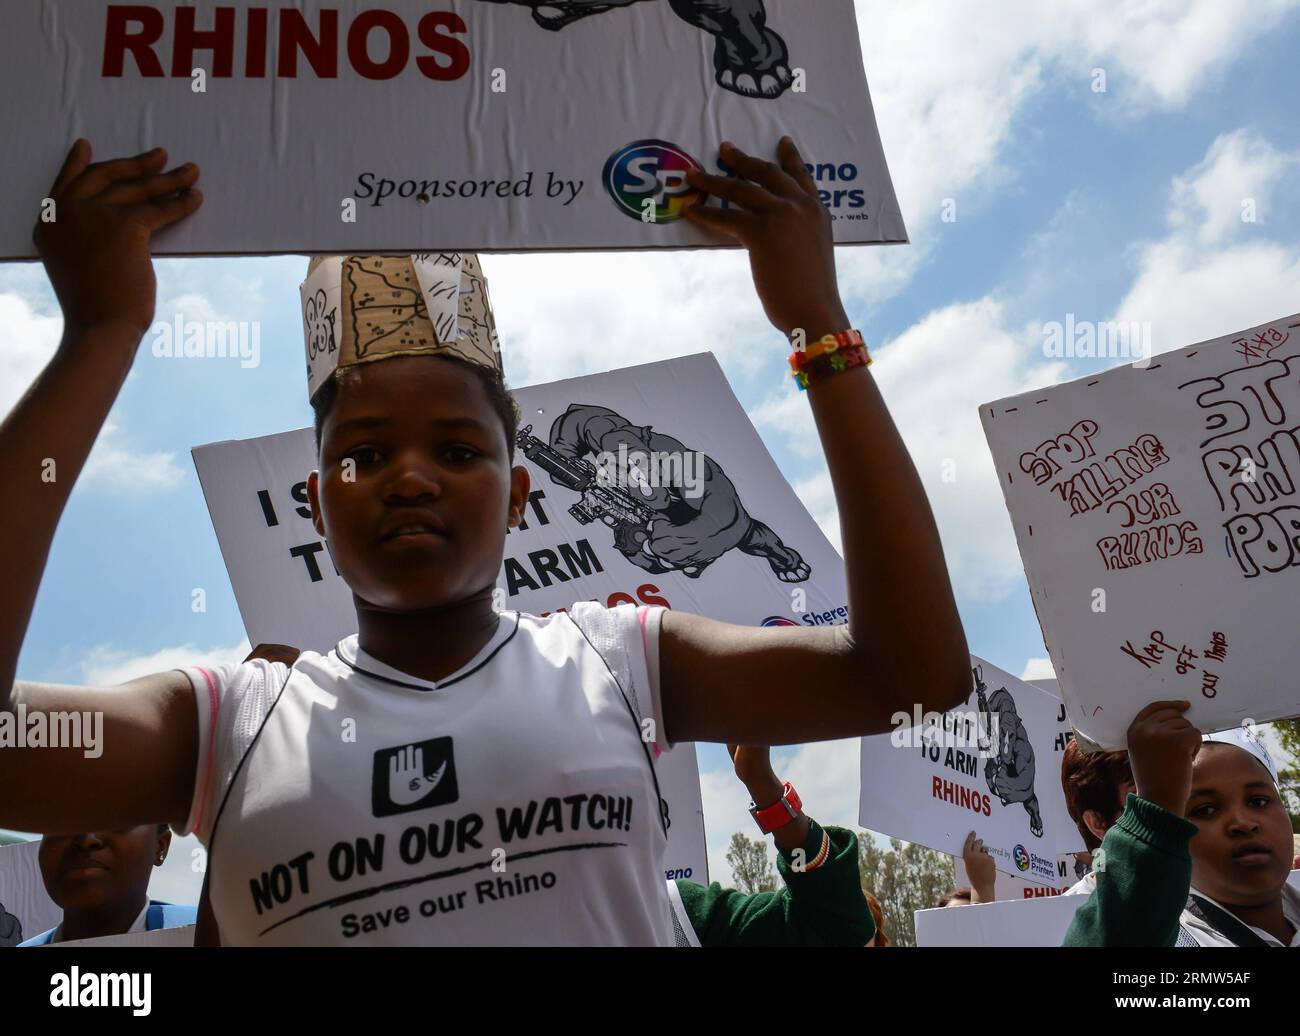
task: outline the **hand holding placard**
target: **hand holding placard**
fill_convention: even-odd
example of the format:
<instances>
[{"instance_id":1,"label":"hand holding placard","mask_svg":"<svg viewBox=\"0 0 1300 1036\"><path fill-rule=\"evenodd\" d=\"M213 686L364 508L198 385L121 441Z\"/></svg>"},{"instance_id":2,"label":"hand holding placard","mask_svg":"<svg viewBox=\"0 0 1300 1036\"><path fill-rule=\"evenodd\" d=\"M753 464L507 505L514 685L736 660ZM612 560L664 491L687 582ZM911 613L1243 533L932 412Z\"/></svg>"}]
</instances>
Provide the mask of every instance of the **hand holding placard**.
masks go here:
<instances>
[{"instance_id":1,"label":"hand holding placard","mask_svg":"<svg viewBox=\"0 0 1300 1036\"><path fill-rule=\"evenodd\" d=\"M80 137L71 147L32 235L65 315L65 338L90 329L113 328L133 335L137 344L154 320L156 285L149 246L154 232L179 221L198 209L203 199L194 186L200 173L197 166L189 163L163 174L167 153L160 148L129 158L91 164L91 145Z\"/></svg>"},{"instance_id":2,"label":"hand holding placard","mask_svg":"<svg viewBox=\"0 0 1300 1036\"><path fill-rule=\"evenodd\" d=\"M688 207L683 214L693 223L724 232L740 241L749 251L755 286L770 322L788 336L801 328L808 342L849 327L837 285L830 215L819 199L818 190L791 137L784 136L778 146L780 165L753 157L728 143L723 143L719 156L744 179L735 179L688 170L688 182L738 207L721 209L698 205Z\"/></svg>"},{"instance_id":3,"label":"hand holding placard","mask_svg":"<svg viewBox=\"0 0 1300 1036\"><path fill-rule=\"evenodd\" d=\"M1193 760L1201 744L1201 733L1186 719L1185 714L1190 705L1188 701L1160 701L1149 704L1138 713L1128 730L1129 761L1132 768L1138 796L1178 816L1183 816L1190 791Z\"/></svg>"}]
</instances>

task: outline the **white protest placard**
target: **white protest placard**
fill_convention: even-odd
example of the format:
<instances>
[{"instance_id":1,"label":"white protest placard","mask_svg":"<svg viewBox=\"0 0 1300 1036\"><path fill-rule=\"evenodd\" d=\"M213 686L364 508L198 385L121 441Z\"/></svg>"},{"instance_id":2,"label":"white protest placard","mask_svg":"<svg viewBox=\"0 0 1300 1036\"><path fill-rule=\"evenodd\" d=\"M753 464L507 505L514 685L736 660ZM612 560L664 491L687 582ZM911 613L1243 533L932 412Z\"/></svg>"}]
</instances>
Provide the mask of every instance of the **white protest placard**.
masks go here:
<instances>
[{"instance_id":1,"label":"white protest placard","mask_svg":"<svg viewBox=\"0 0 1300 1036\"><path fill-rule=\"evenodd\" d=\"M984 947L1060 947L1075 913L1088 897L1059 895L1018 900L1000 900L994 903L916 911L914 916L917 947Z\"/></svg>"},{"instance_id":2,"label":"white protest placard","mask_svg":"<svg viewBox=\"0 0 1300 1036\"><path fill-rule=\"evenodd\" d=\"M62 918L62 911L50 898L45 887L38 860L40 840L36 840L0 846L0 932L7 931L13 925L4 915L14 918L21 927L21 941L29 939L58 925Z\"/></svg>"},{"instance_id":3,"label":"white protest placard","mask_svg":"<svg viewBox=\"0 0 1300 1036\"><path fill-rule=\"evenodd\" d=\"M1065 802L1064 786L1061 779L1063 753L1075 736L1056 678L1030 680L1026 682L1050 694L1057 703L1056 730L1052 745L1053 751L1052 771L1061 787L1061 802L1068 824L1064 826L1058 838L1058 880L1067 888L1081 878L1088 867L1077 860L1078 855L1086 852L1086 844L1075 823L1070 819Z\"/></svg>"},{"instance_id":4,"label":"white protest placard","mask_svg":"<svg viewBox=\"0 0 1300 1036\"><path fill-rule=\"evenodd\" d=\"M1077 736L1098 747L1122 748L1130 721L1145 704L1158 700L1190 700L1189 720L1206 732L1300 714L1300 640L1290 634L1300 580L1300 314L1160 356L1146 367L1124 366L1095 376L987 404L980 409L1049 653Z\"/></svg>"},{"instance_id":5,"label":"white protest placard","mask_svg":"<svg viewBox=\"0 0 1300 1036\"><path fill-rule=\"evenodd\" d=\"M1055 885L1058 880L1058 854L1072 849L1079 838L1066 810L1054 746L1059 735L1059 699L972 655L973 692L962 706L941 714L900 715L894 732L861 738L861 780L859 822L863 827L959 857L971 829L983 840L999 871L1038 885Z\"/></svg>"},{"instance_id":6,"label":"white protest placard","mask_svg":"<svg viewBox=\"0 0 1300 1036\"><path fill-rule=\"evenodd\" d=\"M533 480L524 525L508 534L498 586L504 607L544 615L582 600L670 606L745 625L830 625L848 621L843 562L781 475L711 354L697 355L514 391L527 423L521 428L515 463L527 465ZM249 639L324 652L356 629L352 599L309 519L304 483L317 458L311 428L267 437L197 447L194 458ZM700 791L693 744L682 744L661 758L660 785L673 819L666 865L671 876L707 881ZM637 454L659 457L670 470L650 469L623 489L591 461L598 453L633 470Z\"/></svg>"},{"instance_id":7,"label":"white protest placard","mask_svg":"<svg viewBox=\"0 0 1300 1036\"><path fill-rule=\"evenodd\" d=\"M1049 883L1031 882L1020 876L1003 873L997 875L994 888L994 901L1029 899L1060 895L1078 880L1073 873L1065 855L1058 855L1056 877ZM970 887L972 883L961 857L954 857L954 888Z\"/></svg>"},{"instance_id":8,"label":"white protest placard","mask_svg":"<svg viewBox=\"0 0 1300 1036\"><path fill-rule=\"evenodd\" d=\"M914 916L917 947L1058 947L1062 945L1075 913L1089 898L1085 895L1062 896L1034 898L1031 902L1002 901L965 907L954 907L917 911ZM1294 888L1300 891L1300 871L1293 871L1287 881Z\"/></svg>"},{"instance_id":9,"label":"white protest placard","mask_svg":"<svg viewBox=\"0 0 1300 1036\"><path fill-rule=\"evenodd\" d=\"M701 197L684 176L691 167L721 173L717 147L726 139L764 159L773 158L780 135L794 132L842 243L903 242L907 238L874 120L852 0L680 0L672 3L625 0L458 0L300 0L292 5L246 0L195 6L164 0L135 4L50 0L6 6L0 61L7 102L0 111L0 145L6 154L7 205L0 209L0 258L33 258L31 226L43 214L43 201L75 136L90 138L96 158L125 157L162 145L174 162L195 161L202 171L203 208L156 237L155 254L343 253L688 247L729 244L681 220L683 209Z\"/></svg>"},{"instance_id":10,"label":"white protest placard","mask_svg":"<svg viewBox=\"0 0 1300 1036\"><path fill-rule=\"evenodd\" d=\"M78 948L158 948L193 947L196 925L188 925L115 935L83 940L75 940L49 944L53 947Z\"/></svg>"}]
</instances>

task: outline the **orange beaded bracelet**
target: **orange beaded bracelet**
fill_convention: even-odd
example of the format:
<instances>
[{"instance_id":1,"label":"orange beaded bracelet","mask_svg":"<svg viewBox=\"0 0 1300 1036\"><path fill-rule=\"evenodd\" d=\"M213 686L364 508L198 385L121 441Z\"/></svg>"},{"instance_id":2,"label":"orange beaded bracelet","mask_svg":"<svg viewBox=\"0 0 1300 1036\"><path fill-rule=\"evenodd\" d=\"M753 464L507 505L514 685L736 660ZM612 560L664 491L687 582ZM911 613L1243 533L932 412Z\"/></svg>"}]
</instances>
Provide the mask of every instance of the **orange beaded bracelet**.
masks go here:
<instances>
[{"instance_id":1,"label":"orange beaded bracelet","mask_svg":"<svg viewBox=\"0 0 1300 1036\"><path fill-rule=\"evenodd\" d=\"M805 390L809 384L856 366L869 366L872 362L861 334L856 329L823 336L805 349L793 351L788 358L792 372L800 390Z\"/></svg>"}]
</instances>

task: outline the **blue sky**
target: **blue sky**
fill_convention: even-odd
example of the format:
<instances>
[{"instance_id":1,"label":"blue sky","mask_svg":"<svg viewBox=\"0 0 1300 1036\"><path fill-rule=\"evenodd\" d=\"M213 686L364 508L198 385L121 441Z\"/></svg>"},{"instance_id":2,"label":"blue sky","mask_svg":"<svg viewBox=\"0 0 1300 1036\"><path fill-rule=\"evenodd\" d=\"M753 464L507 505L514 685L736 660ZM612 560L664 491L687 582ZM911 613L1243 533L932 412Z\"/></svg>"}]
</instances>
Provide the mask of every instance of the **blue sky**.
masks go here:
<instances>
[{"instance_id":1,"label":"blue sky","mask_svg":"<svg viewBox=\"0 0 1300 1036\"><path fill-rule=\"evenodd\" d=\"M1300 127L1294 113L1300 90L1300 1L1183 0L1117 7L1097 0L1064 0L1054 5L1006 3L858 3L863 49L885 149L913 242L898 248L840 250L840 271L850 314L874 347L877 375L933 499L972 650L1011 672L1042 671L1045 653L976 413L981 402L1103 369L1114 361L1046 358L1041 345L1045 321L1126 319L1150 323L1158 352L1300 311ZM158 315L261 321L261 365L248 371L229 361L155 359L145 344L60 527L19 666L20 678L69 682L110 679L239 652L243 631L188 451L199 443L267 434L308 424L297 297L305 259L161 260ZM698 351L710 343L781 469L835 542L838 535L830 489L804 401L787 387L783 343L762 318L741 253L484 257L512 383L519 385ZM0 263L0 412L8 409L39 370L58 338L57 309L39 266ZM781 751L777 758L815 817L843 823L855 821L857 778L855 746L836 744ZM749 830L745 797L720 747L700 746L713 877L727 878L721 848L733 830ZM172 864L164 885L178 897L195 884L188 867ZM195 587L206 589L207 612L190 610ZM1239 219L1245 198L1256 201L1257 223ZM955 462L955 482L940 479L945 460ZM1093 92L1097 68L1106 72L1106 92ZM946 198L955 205L956 222L941 219ZM629 283L644 287L634 299L618 290Z\"/></svg>"}]
</instances>

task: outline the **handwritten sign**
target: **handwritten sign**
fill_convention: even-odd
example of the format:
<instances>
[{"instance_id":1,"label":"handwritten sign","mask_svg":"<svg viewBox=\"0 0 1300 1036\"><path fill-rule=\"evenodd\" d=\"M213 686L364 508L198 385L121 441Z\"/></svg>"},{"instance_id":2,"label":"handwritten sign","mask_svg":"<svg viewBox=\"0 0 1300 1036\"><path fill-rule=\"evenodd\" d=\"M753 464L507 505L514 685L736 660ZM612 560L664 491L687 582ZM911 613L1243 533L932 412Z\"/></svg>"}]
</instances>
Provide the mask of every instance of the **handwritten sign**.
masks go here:
<instances>
[{"instance_id":1,"label":"handwritten sign","mask_svg":"<svg viewBox=\"0 0 1300 1036\"><path fill-rule=\"evenodd\" d=\"M1165 699L1190 700L1192 722L1206 731L1300 714L1300 640L1288 632L1300 586L1300 319L1297 315L1158 357L1148 368L1131 366L984 405L980 414L1005 495L1036 608L1072 726L1085 742L1108 748L1122 747L1129 722L1145 703Z\"/></svg>"}]
</instances>

